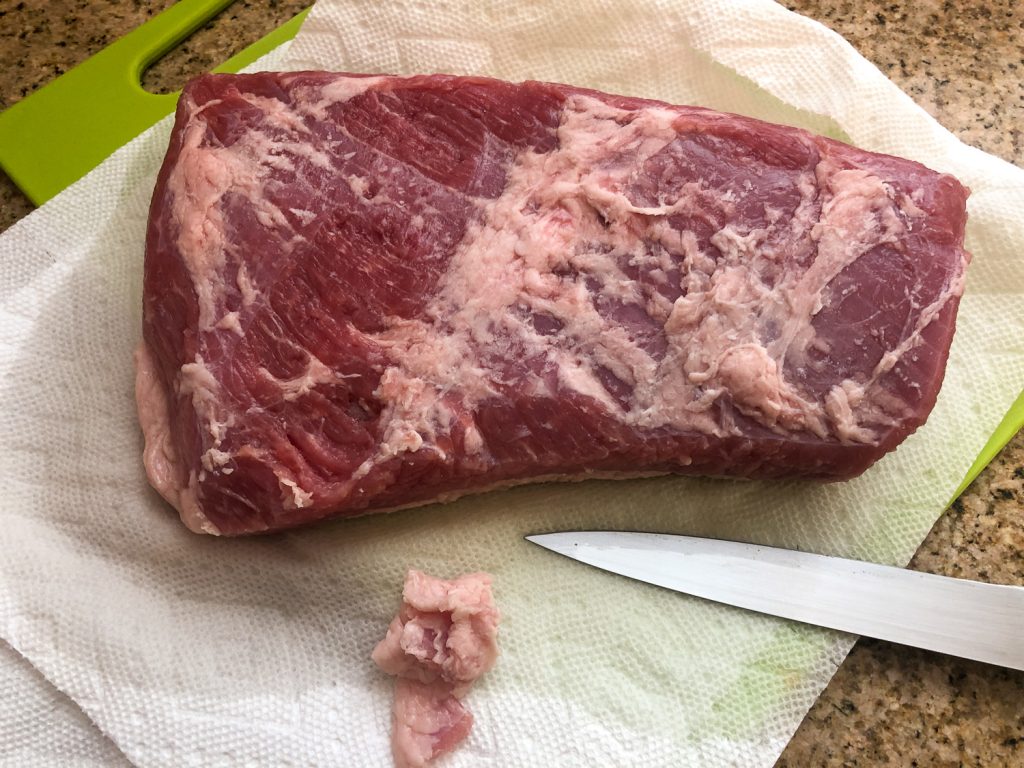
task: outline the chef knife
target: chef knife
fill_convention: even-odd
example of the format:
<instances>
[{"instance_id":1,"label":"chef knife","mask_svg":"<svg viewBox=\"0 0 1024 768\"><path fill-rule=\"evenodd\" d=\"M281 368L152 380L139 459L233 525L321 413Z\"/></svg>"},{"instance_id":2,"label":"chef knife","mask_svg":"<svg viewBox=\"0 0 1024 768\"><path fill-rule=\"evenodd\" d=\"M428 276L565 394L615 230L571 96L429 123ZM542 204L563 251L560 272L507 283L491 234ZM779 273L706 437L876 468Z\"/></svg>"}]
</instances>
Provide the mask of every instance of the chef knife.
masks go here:
<instances>
[{"instance_id":1,"label":"chef knife","mask_svg":"<svg viewBox=\"0 0 1024 768\"><path fill-rule=\"evenodd\" d=\"M1017 669L1024 670L1024 587L986 584L864 562L738 542L686 536L636 532L584 531L529 535L526 539L554 552L604 570L658 586L723 603L784 618Z\"/></svg>"}]
</instances>

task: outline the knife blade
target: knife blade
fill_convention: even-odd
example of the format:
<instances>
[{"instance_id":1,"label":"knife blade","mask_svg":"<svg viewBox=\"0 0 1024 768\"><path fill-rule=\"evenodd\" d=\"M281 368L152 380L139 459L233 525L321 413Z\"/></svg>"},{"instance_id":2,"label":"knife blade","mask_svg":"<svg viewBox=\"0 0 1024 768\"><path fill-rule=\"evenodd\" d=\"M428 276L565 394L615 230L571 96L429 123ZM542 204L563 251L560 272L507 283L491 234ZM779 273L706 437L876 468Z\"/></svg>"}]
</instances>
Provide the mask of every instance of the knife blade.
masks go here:
<instances>
[{"instance_id":1,"label":"knife blade","mask_svg":"<svg viewBox=\"0 0 1024 768\"><path fill-rule=\"evenodd\" d=\"M859 561L738 542L667 534L606 531L579 531L526 536L528 541L567 557L610 572L683 593L779 617L1017 669L1024 670L1024 587L987 584Z\"/></svg>"}]
</instances>

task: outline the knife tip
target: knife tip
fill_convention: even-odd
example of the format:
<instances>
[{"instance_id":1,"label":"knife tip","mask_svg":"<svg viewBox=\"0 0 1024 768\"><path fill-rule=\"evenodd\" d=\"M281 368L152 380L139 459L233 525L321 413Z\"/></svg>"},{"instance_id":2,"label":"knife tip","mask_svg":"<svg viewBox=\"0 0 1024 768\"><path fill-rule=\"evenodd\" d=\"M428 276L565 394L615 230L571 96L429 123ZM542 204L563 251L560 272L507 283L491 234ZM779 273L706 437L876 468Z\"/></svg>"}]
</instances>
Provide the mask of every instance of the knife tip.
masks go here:
<instances>
[{"instance_id":1,"label":"knife tip","mask_svg":"<svg viewBox=\"0 0 1024 768\"><path fill-rule=\"evenodd\" d=\"M574 547L577 547L579 543L577 540L579 532L566 531L537 534L531 534L524 536L525 540L531 543L553 552L565 554Z\"/></svg>"}]
</instances>

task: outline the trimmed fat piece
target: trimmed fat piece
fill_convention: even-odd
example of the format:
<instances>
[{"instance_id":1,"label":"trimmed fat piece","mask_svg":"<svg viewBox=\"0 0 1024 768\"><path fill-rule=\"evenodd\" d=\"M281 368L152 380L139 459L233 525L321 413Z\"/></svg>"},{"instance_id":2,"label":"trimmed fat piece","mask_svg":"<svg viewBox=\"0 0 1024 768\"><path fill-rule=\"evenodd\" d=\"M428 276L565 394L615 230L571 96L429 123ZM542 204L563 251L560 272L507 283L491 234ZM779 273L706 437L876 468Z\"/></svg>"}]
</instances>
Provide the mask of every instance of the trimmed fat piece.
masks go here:
<instances>
[{"instance_id":1,"label":"trimmed fat piece","mask_svg":"<svg viewBox=\"0 0 1024 768\"><path fill-rule=\"evenodd\" d=\"M443 76L391 77L308 72L202 76L185 87L152 204L146 247L143 342L137 354L138 397L149 479L194 531L230 535L277 530L328 518L416 505L523 482L665 473L762 478L847 479L858 475L922 424L933 407L942 379L969 256L963 247L967 191L954 179L911 161L868 152L800 130L733 115L551 84Z\"/></svg>"},{"instance_id":2,"label":"trimmed fat piece","mask_svg":"<svg viewBox=\"0 0 1024 768\"><path fill-rule=\"evenodd\" d=\"M493 601L490 575L485 573L467 574L450 581L435 578L411 569L404 584L402 607L371 656L381 670L396 677L394 693L392 747L396 768L421 768L438 756L450 751L469 735L473 718L460 701L478 677L493 667L498 655L497 632L500 615Z\"/></svg>"},{"instance_id":3,"label":"trimmed fat piece","mask_svg":"<svg viewBox=\"0 0 1024 768\"><path fill-rule=\"evenodd\" d=\"M468 736L473 724L473 716L465 708L460 700L451 694L450 686L443 683L426 684L407 679L398 679L395 683L393 714L392 752L396 768L423 768L436 758L452 751Z\"/></svg>"}]
</instances>

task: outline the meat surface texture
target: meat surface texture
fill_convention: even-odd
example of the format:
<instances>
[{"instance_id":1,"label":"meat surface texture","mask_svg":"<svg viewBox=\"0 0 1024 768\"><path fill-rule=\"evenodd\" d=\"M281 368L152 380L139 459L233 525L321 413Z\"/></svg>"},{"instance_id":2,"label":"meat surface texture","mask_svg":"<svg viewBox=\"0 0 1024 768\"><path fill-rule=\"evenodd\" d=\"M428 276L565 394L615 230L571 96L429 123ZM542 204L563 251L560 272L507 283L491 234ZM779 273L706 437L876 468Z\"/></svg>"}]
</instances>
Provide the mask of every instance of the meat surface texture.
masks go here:
<instances>
[{"instance_id":1,"label":"meat surface texture","mask_svg":"<svg viewBox=\"0 0 1024 768\"><path fill-rule=\"evenodd\" d=\"M497 632L500 615L493 601L490 575L483 573L468 574L451 581L441 580L411 569L404 584L402 607L371 656L381 670L396 677L393 710L392 750L397 768L421 768L438 756L450 751L469 735L473 718L460 701L478 677L493 667L498 655Z\"/></svg>"},{"instance_id":2,"label":"meat surface texture","mask_svg":"<svg viewBox=\"0 0 1024 768\"><path fill-rule=\"evenodd\" d=\"M794 477L840 480L857 476L925 421L941 385L968 259L963 243L967 191L954 179L907 160L871 153L796 129L723 113L543 83L446 76L391 77L312 73L201 76L186 86L153 198L146 246L143 343L137 354L138 396L150 480L193 530L230 535L282 529L329 517L410 506L532 480L669 473L756 478Z\"/></svg>"}]
</instances>

